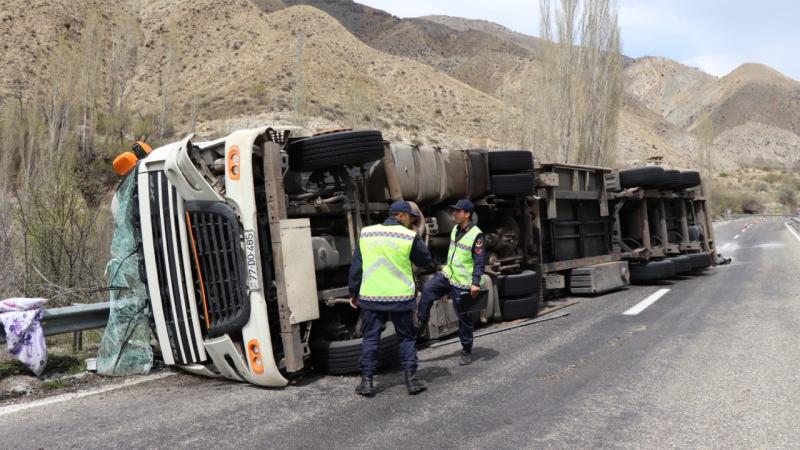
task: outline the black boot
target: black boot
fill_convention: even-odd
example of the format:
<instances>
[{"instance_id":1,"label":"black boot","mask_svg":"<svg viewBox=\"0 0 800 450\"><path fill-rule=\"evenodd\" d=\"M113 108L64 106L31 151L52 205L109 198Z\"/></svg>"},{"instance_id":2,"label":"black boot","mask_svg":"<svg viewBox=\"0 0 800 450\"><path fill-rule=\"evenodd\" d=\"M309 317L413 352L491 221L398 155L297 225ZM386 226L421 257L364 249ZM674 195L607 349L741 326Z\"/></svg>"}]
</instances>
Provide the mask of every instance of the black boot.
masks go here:
<instances>
[{"instance_id":1,"label":"black boot","mask_svg":"<svg viewBox=\"0 0 800 450\"><path fill-rule=\"evenodd\" d=\"M428 327L428 321L420 321L416 329L416 338L419 339L424 335Z\"/></svg>"},{"instance_id":2,"label":"black boot","mask_svg":"<svg viewBox=\"0 0 800 450\"><path fill-rule=\"evenodd\" d=\"M362 376L361 380L357 387L355 388L355 392L359 395L367 397L371 397L375 395L376 391L373 382L373 376Z\"/></svg>"},{"instance_id":3,"label":"black boot","mask_svg":"<svg viewBox=\"0 0 800 450\"><path fill-rule=\"evenodd\" d=\"M466 350L462 350L461 352L459 364L461 366L471 365L472 359L471 353Z\"/></svg>"},{"instance_id":4,"label":"black boot","mask_svg":"<svg viewBox=\"0 0 800 450\"><path fill-rule=\"evenodd\" d=\"M427 389L425 383L421 381L416 378L416 372L406 371L405 373L405 377L408 393L410 395L414 395L424 391Z\"/></svg>"}]
</instances>

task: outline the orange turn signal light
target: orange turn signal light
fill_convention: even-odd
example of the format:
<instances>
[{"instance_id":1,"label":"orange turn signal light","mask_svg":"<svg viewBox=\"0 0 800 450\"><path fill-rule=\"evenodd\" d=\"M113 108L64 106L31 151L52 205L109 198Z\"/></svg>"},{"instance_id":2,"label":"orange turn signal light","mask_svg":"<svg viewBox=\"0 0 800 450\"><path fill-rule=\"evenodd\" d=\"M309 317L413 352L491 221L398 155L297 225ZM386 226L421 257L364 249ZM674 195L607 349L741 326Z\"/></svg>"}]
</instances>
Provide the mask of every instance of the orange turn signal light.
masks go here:
<instances>
[{"instance_id":1,"label":"orange turn signal light","mask_svg":"<svg viewBox=\"0 0 800 450\"><path fill-rule=\"evenodd\" d=\"M241 175L240 170L240 151L237 145L232 145L228 151L227 159L228 165L228 178L232 180L239 180Z\"/></svg>"},{"instance_id":2,"label":"orange turn signal light","mask_svg":"<svg viewBox=\"0 0 800 450\"><path fill-rule=\"evenodd\" d=\"M117 156L114 160L112 164L114 170L118 175L123 176L129 173L136 165L139 159L134 153L130 151L126 151Z\"/></svg>"},{"instance_id":3,"label":"orange turn signal light","mask_svg":"<svg viewBox=\"0 0 800 450\"><path fill-rule=\"evenodd\" d=\"M263 361L258 340L252 338L247 344L247 350L248 356L250 363L251 369L257 374L263 374L264 370Z\"/></svg>"}]
</instances>

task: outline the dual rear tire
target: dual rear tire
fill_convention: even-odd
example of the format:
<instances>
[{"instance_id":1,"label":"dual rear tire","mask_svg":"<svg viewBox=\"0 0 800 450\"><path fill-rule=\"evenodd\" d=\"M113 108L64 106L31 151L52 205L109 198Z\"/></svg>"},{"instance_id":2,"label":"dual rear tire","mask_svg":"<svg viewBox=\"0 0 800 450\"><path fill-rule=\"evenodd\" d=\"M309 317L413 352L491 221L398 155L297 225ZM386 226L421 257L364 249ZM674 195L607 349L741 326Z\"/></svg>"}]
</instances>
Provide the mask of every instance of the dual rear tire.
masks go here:
<instances>
[{"instance_id":1,"label":"dual rear tire","mask_svg":"<svg viewBox=\"0 0 800 450\"><path fill-rule=\"evenodd\" d=\"M507 275L501 275L497 277L497 283L501 321L507 321L521 319L535 316L538 312L541 305L541 280L539 274L529 270L525 270L517 274Z\"/></svg>"},{"instance_id":2,"label":"dual rear tire","mask_svg":"<svg viewBox=\"0 0 800 450\"><path fill-rule=\"evenodd\" d=\"M532 195L535 191L535 181L532 173L533 167L533 153L525 150L495 150L487 152L490 178L491 193L498 196L523 196Z\"/></svg>"}]
</instances>

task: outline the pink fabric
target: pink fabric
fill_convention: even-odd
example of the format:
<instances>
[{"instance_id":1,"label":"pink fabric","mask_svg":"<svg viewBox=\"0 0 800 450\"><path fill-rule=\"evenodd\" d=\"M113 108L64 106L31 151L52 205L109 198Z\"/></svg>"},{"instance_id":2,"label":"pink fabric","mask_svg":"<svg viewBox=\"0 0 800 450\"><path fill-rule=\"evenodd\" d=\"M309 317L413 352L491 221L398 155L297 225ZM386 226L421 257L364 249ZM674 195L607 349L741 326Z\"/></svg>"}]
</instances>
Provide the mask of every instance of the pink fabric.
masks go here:
<instances>
[{"instance_id":1,"label":"pink fabric","mask_svg":"<svg viewBox=\"0 0 800 450\"><path fill-rule=\"evenodd\" d=\"M47 300L39 298L12 298L0 301L0 321L4 327L8 348L11 353L38 376L42 373L47 363L47 353L44 333L40 322L44 312L43 307Z\"/></svg>"}]
</instances>

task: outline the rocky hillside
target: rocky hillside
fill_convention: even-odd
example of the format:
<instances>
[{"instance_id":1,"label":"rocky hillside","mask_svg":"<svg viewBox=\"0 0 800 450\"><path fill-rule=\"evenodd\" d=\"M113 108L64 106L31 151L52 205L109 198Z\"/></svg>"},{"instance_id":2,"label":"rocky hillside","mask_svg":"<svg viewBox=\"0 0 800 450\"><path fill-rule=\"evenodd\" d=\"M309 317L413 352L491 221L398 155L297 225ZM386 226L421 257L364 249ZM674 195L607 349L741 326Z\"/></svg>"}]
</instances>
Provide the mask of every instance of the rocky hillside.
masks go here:
<instances>
[{"instance_id":1,"label":"rocky hillside","mask_svg":"<svg viewBox=\"0 0 800 450\"><path fill-rule=\"evenodd\" d=\"M94 13L113 30L126 10L135 16L140 30L130 39L137 44L137 65L130 75L129 104L140 114L156 114L167 82L169 109L176 135L187 131L193 115L203 135L219 134L240 126L291 121L293 111L299 109L308 127L367 126L383 129L388 138L458 147L513 145L506 132L512 123L525 125L520 118L536 90L538 40L489 22L441 16L405 19L347 0L239 0L232 2L169 0L132 0L116 4L98 0L14 1L0 13L0 33L4 34L0 78L0 98L7 100L32 89L42 89L54 51L61 43L77 46L87 15ZM800 84L764 66L747 64L720 79L664 58L626 59L625 80L626 96L622 112L618 154L620 165L634 164L655 155L676 166L696 166L702 144L710 141L716 171L767 160L774 165L791 166L800 158Z\"/></svg>"},{"instance_id":2,"label":"rocky hillside","mask_svg":"<svg viewBox=\"0 0 800 450\"><path fill-rule=\"evenodd\" d=\"M791 166L800 158L800 154L778 149L793 149L793 137L798 135L796 114L800 114L797 91L800 84L760 65L746 64L722 79L659 56L635 59L625 58L625 99L622 112L618 154L620 165L635 164L650 156L663 156L666 162L680 166L696 165L702 148L709 145L716 170L725 170L757 160L748 154L770 155L773 164ZM535 78L540 68L537 59L538 38L514 32L492 22L445 16L428 16L404 20L348 0L296 0L324 10L338 20L359 39L376 49L422 62L518 109L523 109L537 87L527 81Z\"/></svg>"},{"instance_id":3,"label":"rocky hillside","mask_svg":"<svg viewBox=\"0 0 800 450\"><path fill-rule=\"evenodd\" d=\"M800 133L800 84L770 68L759 64L744 64L726 76L717 78L667 59L647 56L636 61L625 70L627 92L671 124L703 142L712 142L715 161L719 169L749 164L794 167L800 160L797 144Z\"/></svg>"}]
</instances>

